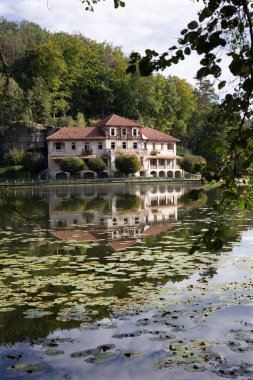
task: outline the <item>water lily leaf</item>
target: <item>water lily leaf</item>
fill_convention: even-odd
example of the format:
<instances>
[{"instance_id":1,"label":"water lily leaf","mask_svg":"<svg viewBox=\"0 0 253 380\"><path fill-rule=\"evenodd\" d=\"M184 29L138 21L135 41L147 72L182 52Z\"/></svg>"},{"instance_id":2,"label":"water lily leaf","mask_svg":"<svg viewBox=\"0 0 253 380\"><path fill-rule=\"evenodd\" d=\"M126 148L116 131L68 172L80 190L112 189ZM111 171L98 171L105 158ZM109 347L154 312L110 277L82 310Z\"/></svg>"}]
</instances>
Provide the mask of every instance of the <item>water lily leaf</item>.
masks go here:
<instances>
[{"instance_id":1,"label":"water lily leaf","mask_svg":"<svg viewBox=\"0 0 253 380\"><path fill-rule=\"evenodd\" d=\"M46 350L45 353L46 355L51 356L55 356L59 355L64 354L64 351L55 349L48 349L50 350Z\"/></svg>"},{"instance_id":2,"label":"water lily leaf","mask_svg":"<svg viewBox=\"0 0 253 380\"><path fill-rule=\"evenodd\" d=\"M37 372L42 371L46 368L45 364L40 363L38 364L22 363L18 363L20 364L13 365L7 368L8 371L17 371L29 373Z\"/></svg>"}]
</instances>

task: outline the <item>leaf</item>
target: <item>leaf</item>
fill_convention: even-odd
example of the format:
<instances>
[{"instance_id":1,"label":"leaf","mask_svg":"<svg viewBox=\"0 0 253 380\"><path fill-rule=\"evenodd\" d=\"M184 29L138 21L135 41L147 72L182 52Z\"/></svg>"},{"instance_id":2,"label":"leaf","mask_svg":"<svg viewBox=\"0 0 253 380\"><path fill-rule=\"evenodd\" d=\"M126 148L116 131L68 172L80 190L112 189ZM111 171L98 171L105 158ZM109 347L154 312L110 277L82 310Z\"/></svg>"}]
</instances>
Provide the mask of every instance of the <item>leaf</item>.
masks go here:
<instances>
[{"instance_id":1,"label":"leaf","mask_svg":"<svg viewBox=\"0 0 253 380\"><path fill-rule=\"evenodd\" d=\"M226 81L221 81L218 85L218 89L220 90L225 87L226 83Z\"/></svg>"}]
</instances>

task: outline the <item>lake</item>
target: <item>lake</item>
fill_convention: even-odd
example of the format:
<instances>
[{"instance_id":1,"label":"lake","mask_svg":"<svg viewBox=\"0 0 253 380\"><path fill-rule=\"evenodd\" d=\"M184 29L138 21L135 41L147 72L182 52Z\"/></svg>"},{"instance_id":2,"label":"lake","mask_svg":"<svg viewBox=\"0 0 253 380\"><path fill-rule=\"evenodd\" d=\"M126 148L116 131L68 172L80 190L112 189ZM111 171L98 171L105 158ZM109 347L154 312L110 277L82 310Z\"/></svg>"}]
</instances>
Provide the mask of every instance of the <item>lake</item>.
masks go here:
<instances>
[{"instance_id":1,"label":"lake","mask_svg":"<svg viewBox=\"0 0 253 380\"><path fill-rule=\"evenodd\" d=\"M198 193L191 187L171 184L151 185L118 185L62 187L22 188L0 191L0 379L107 380L161 380L216 380L224 378L243 380L253 380L253 223L252 212L244 213L233 210L222 216L214 211L213 204L219 195L217 190ZM209 224L224 246L217 250L215 239L208 238ZM202 235L208 236L206 245L199 240Z\"/></svg>"}]
</instances>

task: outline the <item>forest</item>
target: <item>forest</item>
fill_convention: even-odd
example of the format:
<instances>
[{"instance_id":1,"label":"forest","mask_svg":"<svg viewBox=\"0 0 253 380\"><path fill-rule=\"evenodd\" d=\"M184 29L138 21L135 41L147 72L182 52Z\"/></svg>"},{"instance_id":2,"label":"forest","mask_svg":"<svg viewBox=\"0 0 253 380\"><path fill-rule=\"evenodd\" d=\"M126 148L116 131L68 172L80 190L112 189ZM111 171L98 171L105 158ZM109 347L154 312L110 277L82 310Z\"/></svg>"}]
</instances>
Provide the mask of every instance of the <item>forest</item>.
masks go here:
<instances>
[{"instance_id":1,"label":"forest","mask_svg":"<svg viewBox=\"0 0 253 380\"><path fill-rule=\"evenodd\" d=\"M166 76L159 73L144 77L137 71L133 74L126 74L129 59L120 48L107 42L99 43L80 34L52 33L31 22L14 22L1 18L0 23L0 50L2 55L3 73L0 83L2 96L0 104L0 126L4 127L19 122L58 126L78 126L89 125L108 114L115 113L131 119L137 120L142 124L172 134L181 140L180 155L188 154L201 155L210 160L212 153L210 142L222 137L223 129L215 119L218 106L218 99L212 83L206 79L197 80L195 87L185 80L174 76Z\"/></svg>"}]
</instances>

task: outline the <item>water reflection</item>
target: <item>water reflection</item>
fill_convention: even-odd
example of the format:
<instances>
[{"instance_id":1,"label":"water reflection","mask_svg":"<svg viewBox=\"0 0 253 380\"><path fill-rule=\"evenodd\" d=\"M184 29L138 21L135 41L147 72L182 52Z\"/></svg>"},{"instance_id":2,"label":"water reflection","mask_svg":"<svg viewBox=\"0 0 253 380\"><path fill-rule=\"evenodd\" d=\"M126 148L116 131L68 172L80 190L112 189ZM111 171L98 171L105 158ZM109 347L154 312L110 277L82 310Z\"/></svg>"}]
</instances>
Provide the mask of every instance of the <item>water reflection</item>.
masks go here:
<instances>
[{"instance_id":1,"label":"water reflection","mask_svg":"<svg viewBox=\"0 0 253 380\"><path fill-rule=\"evenodd\" d=\"M173 227L178 224L178 209L181 205L180 198L191 189L189 188L167 186L164 185L160 186L146 186L142 190L140 186L130 187L122 192L122 188L106 189L98 188L93 191L89 189L82 189L73 193L73 190L68 189L63 192L54 192L50 198L49 203L49 212L50 226L53 230L52 235L60 239L68 241L93 240L100 241L102 235L106 238L107 244L115 250L135 245L137 240L143 237L157 235Z\"/></svg>"},{"instance_id":2,"label":"water reflection","mask_svg":"<svg viewBox=\"0 0 253 380\"><path fill-rule=\"evenodd\" d=\"M248 363L252 347L248 343L252 320L252 281L250 274L253 264L249 244L245 252L239 243L241 231L251 226L253 219L236 212L226 215L223 220L231 227L223 230L225 246L221 252L215 252L205 249L189 254L189 248L207 227L213 214L212 203L216 196L215 192L203 193L198 197L191 196L189 187L159 185L155 186L125 186L25 189L7 192L0 197L0 337L0 371L2 378L27 378L27 371L23 374L11 367L23 362L43 365L41 371L36 374L36 379L56 378L91 379L97 378L116 379L121 370L122 378L129 380L133 377L140 379L195 379L196 361L201 368L201 380L218 379L223 370L233 370L234 356L240 363L242 349ZM73 353L92 349L98 352L98 356L73 358ZM239 375L250 376L250 367L247 363L239 368ZM101 356L101 344L115 347ZM229 339L246 340L234 346L227 345ZM171 347L175 344L179 353L172 355ZM91 364L95 360L107 359L105 363ZM59 355L53 356L51 349L61 351ZM219 356L221 351L226 353L226 359ZM245 235L251 242L252 232ZM232 246L238 241L233 256ZM227 352L232 349L232 355Z\"/></svg>"}]
</instances>

